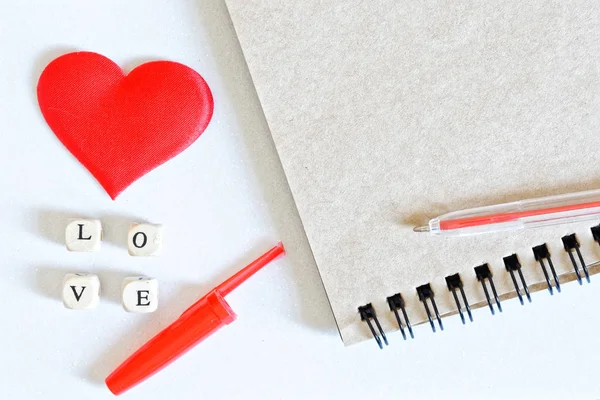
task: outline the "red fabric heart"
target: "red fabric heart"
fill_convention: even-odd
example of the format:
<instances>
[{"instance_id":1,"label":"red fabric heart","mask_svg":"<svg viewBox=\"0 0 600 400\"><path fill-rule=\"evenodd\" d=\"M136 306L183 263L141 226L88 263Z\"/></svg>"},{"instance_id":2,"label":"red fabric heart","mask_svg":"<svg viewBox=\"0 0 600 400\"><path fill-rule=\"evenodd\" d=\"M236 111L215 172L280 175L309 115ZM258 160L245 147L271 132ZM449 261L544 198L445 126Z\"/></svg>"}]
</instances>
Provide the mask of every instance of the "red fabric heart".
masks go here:
<instances>
[{"instance_id":1,"label":"red fabric heart","mask_svg":"<svg viewBox=\"0 0 600 400\"><path fill-rule=\"evenodd\" d=\"M164 61L151 62L138 66L127 76L117 64L104 56L89 52L77 52L64 55L51 62L41 74L37 89L38 100L43 116L54 133L65 146L93 175L113 199L136 180L189 147L203 132L211 119L214 107L212 94L204 79L195 71L179 63Z\"/></svg>"}]
</instances>

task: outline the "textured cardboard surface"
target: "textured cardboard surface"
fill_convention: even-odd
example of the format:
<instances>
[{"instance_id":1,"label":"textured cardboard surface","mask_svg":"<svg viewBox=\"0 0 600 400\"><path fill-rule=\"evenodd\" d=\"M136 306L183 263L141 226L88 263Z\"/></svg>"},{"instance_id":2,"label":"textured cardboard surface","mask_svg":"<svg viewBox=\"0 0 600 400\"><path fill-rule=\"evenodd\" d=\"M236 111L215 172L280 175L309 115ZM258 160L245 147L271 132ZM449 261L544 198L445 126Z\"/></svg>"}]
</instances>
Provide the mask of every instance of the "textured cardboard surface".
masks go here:
<instances>
[{"instance_id":1,"label":"textured cardboard surface","mask_svg":"<svg viewBox=\"0 0 600 400\"><path fill-rule=\"evenodd\" d=\"M426 317L414 287L430 282L442 315L456 310L443 277L460 271L471 304L485 299L472 267L489 261L500 293L509 295L513 289L501 257L518 252L529 285L544 280L531 252L531 247L547 241L559 273L571 270L559 237L577 231L587 261L595 261L600 255L588 231L593 222L510 233L461 238L438 238L412 232L412 228L441 213L464 208L600 187L599 127L600 7L593 1L565 2L532 1L474 2L463 0L449 2L401 1L394 0L327 2L316 0L282 3L276 0L227 0L228 7L305 228L344 342L348 345L371 337L356 311L358 306L372 302L386 331L396 327L384 299L400 291L404 296L412 323L422 322Z\"/></svg>"}]
</instances>

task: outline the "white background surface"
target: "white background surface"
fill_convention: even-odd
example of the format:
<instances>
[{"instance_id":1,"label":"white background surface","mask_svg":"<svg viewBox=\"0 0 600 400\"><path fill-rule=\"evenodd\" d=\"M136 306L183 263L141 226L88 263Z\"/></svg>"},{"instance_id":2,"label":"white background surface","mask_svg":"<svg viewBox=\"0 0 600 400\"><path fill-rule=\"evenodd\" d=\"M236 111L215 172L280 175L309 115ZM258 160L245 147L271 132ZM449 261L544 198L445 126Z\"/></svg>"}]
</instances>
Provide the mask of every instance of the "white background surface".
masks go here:
<instances>
[{"instance_id":1,"label":"white background surface","mask_svg":"<svg viewBox=\"0 0 600 400\"><path fill-rule=\"evenodd\" d=\"M82 2L51 0L2 3L0 15L0 191L0 260L0 399L113 398L103 384L104 378L133 351L169 323L210 288L282 239L289 255L265 269L227 298L240 318L151 379L122 396L129 399L336 398L495 397L598 398L597 361L599 354L595 330L600 327L598 277L589 285L567 284L560 295L535 294L533 304L504 303L505 313L492 317L486 309L475 312L475 322L463 328L456 318L445 321L446 332L433 334L428 327L416 327L416 340L404 343L397 333L390 335L390 346L380 352L373 341L345 349L341 344L325 297L224 5L221 0L193 1L146 0ZM76 50L99 51L129 70L148 60L167 59L187 64L202 74L214 92L216 112L207 130L195 144L178 157L139 180L113 203L83 167L64 149L43 121L35 97L36 81L44 66L57 55ZM100 306L92 312L66 311L59 298L63 274L78 271L99 273L103 289ZM125 275L147 274L159 278L161 303L157 312L147 315L127 314L119 305L120 285ZM104 222L105 237L101 252L91 254L68 253L64 246L64 227L68 217L96 217ZM165 227L164 254L154 259L129 257L124 244L129 223L139 221L162 223Z\"/></svg>"}]
</instances>

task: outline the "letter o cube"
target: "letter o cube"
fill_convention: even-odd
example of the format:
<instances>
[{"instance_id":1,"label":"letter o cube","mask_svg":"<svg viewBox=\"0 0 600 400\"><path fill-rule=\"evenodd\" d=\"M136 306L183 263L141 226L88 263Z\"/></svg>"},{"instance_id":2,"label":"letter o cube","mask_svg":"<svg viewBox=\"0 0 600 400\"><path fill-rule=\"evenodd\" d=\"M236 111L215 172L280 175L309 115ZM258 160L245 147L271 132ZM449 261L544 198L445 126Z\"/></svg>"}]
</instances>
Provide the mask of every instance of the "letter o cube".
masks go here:
<instances>
[{"instance_id":1,"label":"letter o cube","mask_svg":"<svg viewBox=\"0 0 600 400\"><path fill-rule=\"evenodd\" d=\"M153 256L159 254L162 247L162 225L142 224L134 224L129 228L128 239L128 250L130 255L135 256Z\"/></svg>"},{"instance_id":2,"label":"letter o cube","mask_svg":"<svg viewBox=\"0 0 600 400\"><path fill-rule=\"evenodd\" d=\"M124 309L129 312L142 313L150 313L155 311L158 306L158 283L156 279L145 277L128 277L123 281L122 288L122 304Z\"/></svg>"}]
</instances>

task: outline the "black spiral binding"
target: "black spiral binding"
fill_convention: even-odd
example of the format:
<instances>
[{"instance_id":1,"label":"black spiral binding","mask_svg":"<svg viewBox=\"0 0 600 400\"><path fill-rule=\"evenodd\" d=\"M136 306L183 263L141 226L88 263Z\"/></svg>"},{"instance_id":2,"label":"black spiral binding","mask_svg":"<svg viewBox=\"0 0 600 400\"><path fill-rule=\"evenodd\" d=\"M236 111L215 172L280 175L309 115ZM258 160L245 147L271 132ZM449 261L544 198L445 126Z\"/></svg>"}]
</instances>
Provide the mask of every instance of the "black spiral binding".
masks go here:
<instances>
[{"instance_id":1,"label":"black spiral binding","mask_svg":"<svg viewBox=\"0 0 600 400\"><path fill-rule=\"evenodd\" d=\"M550 255L547 245L545 243L543 244L532 248L534 254L535 260L539 262L543 272L546 281L548 286L549 293L553 296L553 289L546 266L544 260L548 262L554 281L554 285L558 293L561 291L559 279L557 275L552 261ZM600 224L598 227L600 228Z\"/></svg>"},{"instance_id":2,"label":"black spiral binding","mask_svg":"<svg viewBox=\"0 0 600 400\"><path fill-rule=\"evenodd\" d=\"M438 322L440 329L443 330L443 326L434 297L434 293L431 288L430 284L425 284L420 286L416 288L419 298L419 300L423 303L429 322L434 333L436 332L435 326L428 304L427 300L429 300L432 306L435 313L435 316Z\"/></svg>"},{"instance_id":3,"label":"black spiral binding","mask_svg":"<svg viewBox=\"0 0 600 400\"><path fill-rule=\"evenodd\" d=\"M599 225L591 228L592 235L595 241L596 242L600 244L600 225Z\"/></svg>"},{"instance_id":4,"label":"black spiral binding","mask_svg":"<svg viewBox=\"0 0 600 400\"><path fill-rule=\"evenodd\" d=\"M368 326L380 349L383 349L383 343L388 346L388 341L386 336L378 320L374 309L371 303L367 304L367 305L359 307L358 310L360 314L362 320L367 322ZM378 335L373 326L371 321L372 319L375 323L381 336Z\"/></svg>"},{"instance_id":5,"label":"black spiral binding","mask_svg":"<svg viewBox=\"0 0 600 400\"><path fill-rule=\"evenodd\" d=\"M474 268L477 280L481 283L488 305L493 316L495 313L495 311L485 282L488 281L493 294L495 303L501 313L502 311L501 304L494 283L493 279L493 275L489 267L487 263Z\"/></svg>"},{"instance_id":6,"label":"black spiral binding","mask_svg":"<svg viewBox=\"0 0 600 400\"><path fill-rule=\"evenodd\" d=\"M581 285L582 281L579 269L576 261L573 255L573 250L575 251L578 257L581 266L583 270L586 277L587 282L590 283L590 279L586 264L579 249L580 245L575 234L565 235L567 236L562 237L564 248L567 252L572 263L576 274L578 283Z\"/></svg>"},{"instance_id":7,"label":"black spiral binding","mask_svg":"<svg viewBox=\"0 0 600 400\"><path fill-rule=\"evenodd\" d=\"M516 254L511 255L503 258L506 270L509 272L521 305L524 305L522 294L514 274L515 270L518 274L524 291L529 302L531 302L531 297L521 269L521 265L518 258Z\"/></svg>"},{"instance_id":8,"label":"black spiral binding","mask_svg":"<svg viewBox=\"0 0 600 400\"><path fill-rule=\"evenodd\" d=\"M413 330L408 317L405 307L405 303L402 294L398 293L394 295L387 298L387 301L391 311L394 313L395 317L404 340L406 340L406 335L403 324L399 315L398 310L401 310L402 314L404 318L404 324L408 330L411 338L414 338Z\"/></svg>"},{"instance_id":9,"label":"black spiral binding","mask_svg":"<svg viewBox=\"0 0 600 400\"><path fill-rule=\"evenodd\" d=\"M539 263L545 278L550 294L561 291L561 285L549 252L548 247L545 243L532 248L535 260ZM490 310L493 316L495 312L494 303L499 312L503 312L500 301L493 279L493 275L488 263L486 263L474 268L476 278L480 282ZM463 287L462 277L458 273L445 277L446 284L455 301L458 313L463 324L466 324L465 311L472 323L473 319L471 309ZM581 253L579 241L574 233L561 238L565 250L568 254L578 281L582 285L581 270L589 283L590 281L588 267ZM521 303L524 304L523 293L530 303L531 296L522 271L522 267L516 253L503 258L505 268L509 273L517 295ZM436 304L433 291L430 284L425 284L416 288L419 300L422 302L432 330L436 332L434 317L438 324L441 331L444 327ZM387 298L387 302L390 310L394 315L403 338L407 337L405 329L409 332L411 338L414 338L413 330L406 310L406 304L401 294L398 293ZM370 331L380 348L389 343L376 315L374 307L370 304L358 307L361 320L366 322ZM595 241L600 245L600 224L591 228L592 235Z\"/></svg>"},{"instance_id":10,"label":"black spiral binding","mask_svg":"<svg viewBox=\"0 0 600 400\"><path fill-rule=\"evenodd\" d=\"M582 284L581 275L573 254L573 249L577 254L578 259L579 257L579 262L585 274L585 279L590 283L590 275L588 272L587 267L579 249L579 240L577 240L577 236L573 232L573 234L562 237L563 244L565 248L565 250L568 254L574 269L577 276L577 281L580 285Z\"/></svg>"},{"instance_id":11,"label":"black spiral binding","mask_svg":"<svg viewBox=\"0 0 600 400\"><path fill-rule=\"evenodd\" d=\"M461 294L463 301L464 307L468 315L471 322L473 322L472 312L464 290L462 281L459 274L458 273L448 276L445 278L448 289L452 294L456 303L457 307L463 326L466 322L460 302L457 294L457 290L459 290Z\"/></svg>"}]
</instances>

